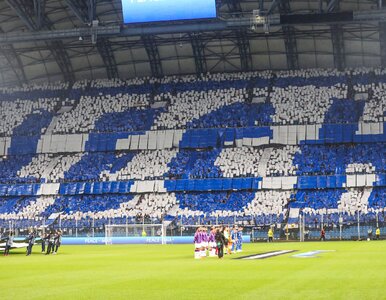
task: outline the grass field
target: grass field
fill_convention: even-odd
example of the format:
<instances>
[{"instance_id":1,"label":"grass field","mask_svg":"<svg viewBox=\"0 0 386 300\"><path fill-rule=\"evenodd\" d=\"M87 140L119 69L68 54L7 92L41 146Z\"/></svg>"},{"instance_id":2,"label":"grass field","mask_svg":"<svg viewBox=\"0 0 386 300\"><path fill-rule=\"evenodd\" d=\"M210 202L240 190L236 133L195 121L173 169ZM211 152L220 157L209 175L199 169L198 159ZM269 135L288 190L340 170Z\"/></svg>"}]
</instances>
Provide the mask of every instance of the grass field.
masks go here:
<instances>
[{"instance_id":1,"label":"grass field","mask_svg":"<svg viewBox=\"0 0 386 300\"><path fill-rule=\"evenodd\" d=\"M193 245L146 245L78 246L62 246L58 255L45 256L37 252L40 248L35 246L35 253L27 258L23 250L13 251L9 257L0 256L0 299L61 299L231 299L386 299L386 241L372 241L370 242L328 242L256 244L244 244L244 253L233 255L222 260L215 258L208 258L201 260L193 260ZM300 250L296 253L314 250L337 250L333 252L323 253L314 258L294 258L291 254L260 260L234 260L235 257L271 251L277 249Z\"/></svg>"}]
</instances>

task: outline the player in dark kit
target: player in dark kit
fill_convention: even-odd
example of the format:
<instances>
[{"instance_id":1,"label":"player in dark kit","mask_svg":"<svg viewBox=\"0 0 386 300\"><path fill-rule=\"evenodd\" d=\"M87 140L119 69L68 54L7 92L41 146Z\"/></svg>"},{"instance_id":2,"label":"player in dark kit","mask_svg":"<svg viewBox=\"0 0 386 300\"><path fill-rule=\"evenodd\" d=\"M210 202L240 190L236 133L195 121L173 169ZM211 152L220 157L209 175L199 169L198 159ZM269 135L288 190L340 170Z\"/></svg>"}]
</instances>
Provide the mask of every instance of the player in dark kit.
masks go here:
<instances>
[{"instance_id":1,"label":"player in dark kit","mask_svg":"<svg viewBox=\"0 0 386 300\"><path fill-rule=\"evenodd\" d=\"M28 237L27 236L28 243L27 250L27 254L26 254L27 256L31 255L33 246L35 242L36 236L36 234L34 230L31 230L31 231Z\"/></svg>"},{"instance_id":2,"label":"player in dark kit","mask_svg":"<svg viewBox=\"0 0 386 300\"><path fill-rule=\"evenodd\" d=\"M14 237L12 230L8 235L5 240L6 240L5 250L4 252L4 256L8 256L9 254L10 249L13 245Z\"/></svg>"},{"instance_id":3,"label":"player in dark kit","mask_svg":"<svg viewBox=\"0 0 386 300\"><path fill-rule=\"evenodd\" d=\"M41 243L42 247L42 253L45 253L46 247L46 246L48 243L48 234L43 234L42 232L41 236L42 244Z\"/></svg>"},{"instance_id":4,"label":"player in dark kit","mask_svg":"<svg viewBox=\"0 0 386 300\"><path fill-rule=\"evenodd\" d=\"M48 236L48 245L46 255L48 255L52 252L50 251L54 252L55 236L55 231L52 230L50 234Z\"/></svg>"},{"instance_id":5,"label":"player in dark kit","mask_svg":"<svg viewBox=\"0 0 386 300\"><path fill-rule=\"evenodd\" d=\"M60 230L58 230L55 236L55 240L54 244L55 250L53 248L53 254L57 254L59 247L61 246L61 242L62 234Z\"/></svg>"},{"instance_id":6,"label":"player in dark kit","mask_svg":"<svg viewBox=\"0 0 386 300\"><path fill-rule=\"evenodd\" d=\"M218 256L220 259L223 257L224 253L224 247L226 243L225 238L223 231L224 230L222 227L221 229L217 229L215 236L215 239L217 248L217 252Z\"/></svg>"}]
</instances>

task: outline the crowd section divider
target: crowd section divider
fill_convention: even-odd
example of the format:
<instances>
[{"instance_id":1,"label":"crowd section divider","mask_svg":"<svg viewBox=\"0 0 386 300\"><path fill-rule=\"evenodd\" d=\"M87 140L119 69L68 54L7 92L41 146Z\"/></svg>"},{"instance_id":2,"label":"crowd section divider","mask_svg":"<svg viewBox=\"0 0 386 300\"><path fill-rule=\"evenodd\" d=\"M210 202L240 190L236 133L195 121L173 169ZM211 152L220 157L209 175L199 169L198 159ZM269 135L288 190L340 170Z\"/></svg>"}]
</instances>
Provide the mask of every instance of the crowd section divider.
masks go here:
<instances>
[{"instance_id":1,"label":"crowd section divider","mask_svg":"<svg viewBox=\"0 0 386 300\"><path fill-rule=\"evenodd\" d=\"M58 153L99 152L122 150L150 150L175 148L188 149L202 149L214 147L226 147L259 146L273 144L291 145L310 144L372 143L377 142L386 142L386 122L380 123L366 123L361 122L354 124L295 125L286 125L255 127L237 128L184 129L134 132L71 134L64 135L58 134L29 137L17 136L0 138L0 156L11 155ZM39 139L36 147L27 141L34 138ZM13 149L17 149L17 153L10 153L11 141L13 145Z\"/></svg>"},{"instance_id":2,"label":"crowd section divider","mask_svg":"<svg viewBox=\"0 0 386 300\"><path fill-rule=\"evenodd\" d=\"M359 174L337 175L301 176L268 177L250 178L225 178L203 179L177 179L136 181L132 180L126 181L84 182L53 183L31 184L0 184L0 197L13 196L68 195L87 195L120 194L159 193L174 192L210 192L233 191L255 191L267 189L268 190L284 190L331 189L357 187L386 187L386 174L383 173L379 174Z\"/></svg>"}]
</instances>

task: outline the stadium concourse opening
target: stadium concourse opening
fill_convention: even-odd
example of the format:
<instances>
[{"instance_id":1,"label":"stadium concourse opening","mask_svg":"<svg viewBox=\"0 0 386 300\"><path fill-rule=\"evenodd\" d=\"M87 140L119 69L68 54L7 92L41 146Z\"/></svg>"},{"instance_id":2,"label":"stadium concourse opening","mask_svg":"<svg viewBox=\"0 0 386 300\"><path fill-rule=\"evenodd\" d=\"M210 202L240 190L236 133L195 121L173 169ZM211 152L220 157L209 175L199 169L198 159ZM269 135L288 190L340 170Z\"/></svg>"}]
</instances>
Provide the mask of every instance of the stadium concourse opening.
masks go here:
<instances>
[{"instance_id":1,"label":"stadium concourse opening","mask_svg":"<svg viewBox=\"0 0 386 300\"><path fill-rule=\"evenodd\" d=\"M55 297L62 299L169 298L174 299L231 298L281 298L384 299L383 280L386 271L384 254L386 190L386 34L384 1L362 0L295 1L207 0L119 0L107 1L85 0L9 0L0 2L0 228L1 265L7 270L0 277L3 299ZM58 282L38 289L38 282Z\"/></svg>"}]
</instances>

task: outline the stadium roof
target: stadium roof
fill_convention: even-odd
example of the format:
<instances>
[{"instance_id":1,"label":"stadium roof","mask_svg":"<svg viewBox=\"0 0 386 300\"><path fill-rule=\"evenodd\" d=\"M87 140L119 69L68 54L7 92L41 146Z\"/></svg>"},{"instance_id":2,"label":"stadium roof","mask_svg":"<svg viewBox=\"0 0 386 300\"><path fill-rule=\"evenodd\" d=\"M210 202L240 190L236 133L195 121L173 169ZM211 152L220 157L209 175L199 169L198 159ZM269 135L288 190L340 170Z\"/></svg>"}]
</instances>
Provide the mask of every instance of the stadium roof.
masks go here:
<instances>
[{"instance_id":1,"label":"stadium roof","mask_svg":"<svg viewBox=\"0 0 386 300\"><path fill-rule=\"evenodd\" d=\"M219 19L191 22L157 23L138 26L122 24L121 5L120 0L0 0L0 85L5 86L29 82L89 79L113 77L127 78L136 77L209 72L223 72L273 69L320 68L337 68L386 65L386 12L379 7L383 5L384 0L277 0L273 1L255 0L228 0L218 1ZM254 19L251 11L259 9L262 16L269 15L265 27Z\"/></svg>"}]
</instances>

